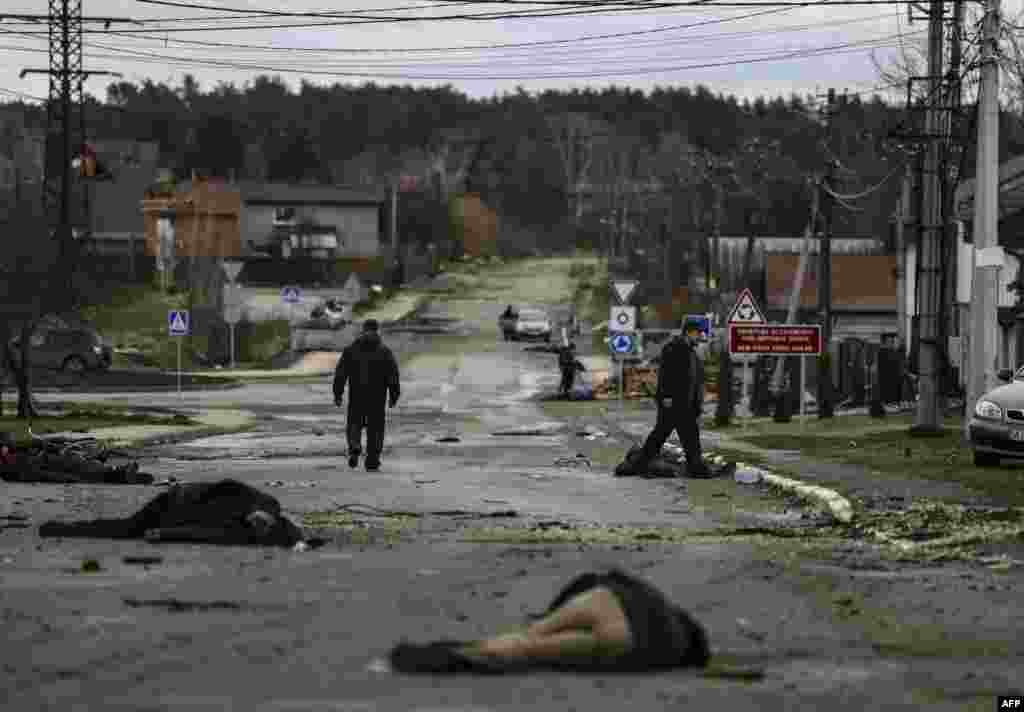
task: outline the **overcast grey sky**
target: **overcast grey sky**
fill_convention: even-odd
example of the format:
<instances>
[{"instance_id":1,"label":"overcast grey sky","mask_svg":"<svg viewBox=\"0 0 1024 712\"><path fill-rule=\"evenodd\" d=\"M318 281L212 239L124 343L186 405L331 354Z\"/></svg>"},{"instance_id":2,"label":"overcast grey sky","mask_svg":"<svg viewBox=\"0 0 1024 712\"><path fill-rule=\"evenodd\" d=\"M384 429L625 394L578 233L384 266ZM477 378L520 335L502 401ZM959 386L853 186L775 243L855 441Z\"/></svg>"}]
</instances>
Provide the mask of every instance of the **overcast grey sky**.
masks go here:
<instances>
[{"instance_id":1,"label":"overcast grey sky","mask_svg":"<svg viewBox=\"0 0 1024 712\"><path fill-rule=\"evenodd\" d=\"M186 72L194 75L205 90L223 81L242 85L260 74L278 74L295 87L304 79L313 83L448 84L476 98L513 91L519 86L531 92L552 88L627 86L648 91L656 86L705 85L715 92L750 98L813 94L833 87L859 93L881 84L870 55L888 63L903 47L920 46L927 26L923 21L908 22L906 4L792 8L764 7L716 8L712 5L570 17L461 21L424 21L280 29L236 29L243 26L325 22L322 18L258 17L191 8L153 5L133 0L83 0L84 15L122 17L148 21L146 25L115 24L108 31L85 34L86 69L122 72L126 81L154 80L179 84ZM0 25L0 88L45 97L48 83L43 76L18 77L21 67L46 67L45 24L36 27L8 19ZM299 5L286 4L287 12L324 12L359 11L397 17L426 17L464 13L538 11L542 6L431 2L408 0L307 0ZM276 11L283 7L268 0L195 0L196 5ZM9 13L46 13L46 3L39 0L1 0ZM554 41L559 43L492 49L413 51L422 49ZM87 81L87 91L102 98L110 79L98 76ZM1004 16L1018 16L1023 0L1003 0ZM643 34L597 39L582 38L628 32ZM354 49L373 49L371 53L348 53ZM217 44L256 45L257 49ZM900 90L886 95L898 101Z\"/></svg>"}]
</instances>

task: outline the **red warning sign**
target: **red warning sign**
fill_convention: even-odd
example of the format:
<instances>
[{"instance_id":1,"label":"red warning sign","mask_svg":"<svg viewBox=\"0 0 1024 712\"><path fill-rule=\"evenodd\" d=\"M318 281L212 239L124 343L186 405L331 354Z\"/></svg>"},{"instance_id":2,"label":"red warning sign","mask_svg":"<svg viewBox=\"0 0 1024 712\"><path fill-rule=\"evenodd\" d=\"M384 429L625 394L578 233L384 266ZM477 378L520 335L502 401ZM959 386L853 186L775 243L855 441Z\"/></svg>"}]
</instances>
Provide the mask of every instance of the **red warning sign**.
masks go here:
<instances>
[{"instance_id":1,"label":"red warning sign","mask_svg":"<svg viewBox=\"0 0 1024 712\"><path fill-rule=\"evenodd\" d=\"M817 355L821 353L821 325L759 325L729 324L729 346L730 354L774 355L780 356L789 355Z\"/></svg>"}]
</instances>

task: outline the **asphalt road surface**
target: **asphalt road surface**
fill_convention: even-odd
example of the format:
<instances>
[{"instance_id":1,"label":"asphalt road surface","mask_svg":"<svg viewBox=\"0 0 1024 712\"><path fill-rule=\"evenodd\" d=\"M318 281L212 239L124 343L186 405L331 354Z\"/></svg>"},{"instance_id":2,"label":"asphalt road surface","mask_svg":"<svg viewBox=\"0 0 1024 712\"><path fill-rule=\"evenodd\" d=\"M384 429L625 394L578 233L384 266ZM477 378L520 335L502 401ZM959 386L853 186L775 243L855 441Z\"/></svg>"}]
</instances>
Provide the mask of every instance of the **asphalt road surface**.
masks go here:
<instances>
[{"instance_id":1,"label":"asphalt road surface","mask_svg":"<svg viewBox=\"0 0 1024 712\"><path fill-rule=\"evenodd\" d=\"M697 537L672 545L650 535L608 544L527 541L523 532L657 528L696 534L739 525L765 527L801 514L766 492L743 493L735 482L713 483L720 497L698 500L696 482L612 478L609 467L577 461L629 445L611 437L585 440L579 429L602 426L601 418L547 415L536 398L558 386L555 357L501 341L495 320L508 299L565 304L567 261L504 268L489 290L434 305L434 314L458 320L457 334L390 334L385 337L403 356L403 399L392 412L381 471L350 470L345 462L344 411L333 406L329 383L261 384L226 392L104 395L118 401L185 408L236 407L260 418L256 430L141 451L144 470L189 481L233 476L276 495L296 520L356 504L422 514L402 519L365 515L329 520L327 547L307 552L86 540L40 540L34 527L47 518L75 519L130 514L160 490L150 487L0 485L0 515L26 515L30 528L0 528L0 710L245 710L477 712L492 710L722 709L737 710L994 709L996 696L1022 687L1021 575L996 576L955 566L893 566L856 557L855 545L832 557L794 558L792 549L751 537ZM743 682L678 671L653 675L527 675L497 678L396 677L380 661L398 640L477 637L519 624L578 572L618 565L651 580L706 624L718 662L763 672L763 679ZM128 605L128 599L222 603L218 606L174 611L158 605ZM149 565L125 564L125 556L158 557ZM984 651L956 642L972 638L991 643ZM488 519L485 514L515 509L515 519ZM99 572L80 571L86 558L100 562ZM468 512L460 517L432 514L443 510Z\"/></svg>"}]
</instances>

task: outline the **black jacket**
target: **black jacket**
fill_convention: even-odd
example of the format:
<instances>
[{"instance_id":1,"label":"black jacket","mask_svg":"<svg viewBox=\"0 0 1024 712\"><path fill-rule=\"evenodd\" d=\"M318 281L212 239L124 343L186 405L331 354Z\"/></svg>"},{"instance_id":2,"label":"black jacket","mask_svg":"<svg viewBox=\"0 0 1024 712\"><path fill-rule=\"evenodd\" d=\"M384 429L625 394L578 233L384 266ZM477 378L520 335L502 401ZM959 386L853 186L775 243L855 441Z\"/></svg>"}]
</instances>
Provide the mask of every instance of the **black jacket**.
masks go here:
<instances>
[{"instance_id":1,"label":"black jacket","mask_svg":"<svg viewBox=\"0 0 1024 712\"><path fill-rule=\"evenodd\" d=\"M684 338L676 337L667 343L661 352L656 395L658 401L664 398L673 398L673 407L687 404L699 413L703 402L704 388L703 365L695 350Z\"/></svg>"},{"instance_id":2,"label":"black jacket","mask_svg":"<svg viewBox=\"0 0 1024 712\"><path fill-rule=\"evenodd\" d=\"M397 402L400 394L399 368L391 350L383 344L379 334L372 332L365 332L344 350L336 366L333 387L335 399L341 399L347 383L350 388L350 402L371 404L375 401L382 402L386 393L392 403Z\"/></svg>"}]
</instances>

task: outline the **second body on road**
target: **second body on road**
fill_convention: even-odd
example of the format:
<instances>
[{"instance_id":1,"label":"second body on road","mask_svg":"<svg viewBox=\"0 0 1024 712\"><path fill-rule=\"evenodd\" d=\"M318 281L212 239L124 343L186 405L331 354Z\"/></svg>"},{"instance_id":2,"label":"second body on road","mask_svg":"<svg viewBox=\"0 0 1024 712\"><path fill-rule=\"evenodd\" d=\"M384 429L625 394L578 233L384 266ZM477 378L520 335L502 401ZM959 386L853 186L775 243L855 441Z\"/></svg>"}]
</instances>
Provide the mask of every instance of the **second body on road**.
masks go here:
<instances>
[{"instance_id":1,"label":"second body on road","mask_svg":"<svg viewBox=\"0 0 1024 712\"><path fill-rule=\"evenodd\" d=\"M349 399L347 417L347 433L349 465L354 468L362 451L362 429L367 428L365 467L369 470L379 469L385 434L386 416L385 407L394 407L400 395L400 382L398 365L393 353L381 340L378 323L371 319L364 324L363 331L343 352L336 366L333 387L335 404L340 407L347 384L349 389Z\"/></svg>"}]
</instances>

